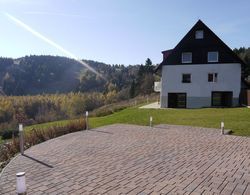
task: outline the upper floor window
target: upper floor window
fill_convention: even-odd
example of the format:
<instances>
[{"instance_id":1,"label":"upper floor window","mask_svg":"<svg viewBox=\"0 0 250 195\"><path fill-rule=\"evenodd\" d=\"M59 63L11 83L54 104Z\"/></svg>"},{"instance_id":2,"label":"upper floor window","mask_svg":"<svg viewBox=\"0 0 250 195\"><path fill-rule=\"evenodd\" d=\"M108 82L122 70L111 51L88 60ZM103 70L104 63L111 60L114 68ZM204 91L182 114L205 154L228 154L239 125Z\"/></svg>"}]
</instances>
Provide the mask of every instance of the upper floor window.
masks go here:
<instances>
[{"instance_id":1,"label":"upper floor window","mask_svg":"<svg viewBox=\"0 0 250 195\"><path fill-rule=\"evenodd\" d=\"M218 62L218 55L219 55L217 51L212 51L214 52L208 52L207 58L208 60L208 62Z\"/></svg>"},{"instance_id":2,"label":"upper floor window","mask_svg":"<svg viewBox=\"0 0 250 195\"><path fill-rule=\"evenodd\" d=\"M204 38L204 34L203 30L197 30L195 33L195 38L198 39L203 39Z\"/></svg>"},{"instance_id":3,"label":"upper floor window","mask_svg":"<svg viewBox=\"0 0 250 195\"><path fill-rule=\"evenodd\" d=\"M190 52L183 52L182 55L182 63L192 63L192 53Z\"/></svg>"},{"instance_id":4,"label":"upper floor window","mask_svg":"<svg viewBox=\"0 0 250 195\"><path fill-rule=\"evenodd\" d=\"M191 83L191 74L182 74L182 83Z\"/></svg>"},{"instance_id":5,"label":"upper floor window","mask_svg":"<svg viewBox=\"0 0 250 195\"><path fill-rule=\"evenodd\" d=\"M208 82L217 82L218 73L209 73L208 76Z\"/></svg>"}]
</instances>

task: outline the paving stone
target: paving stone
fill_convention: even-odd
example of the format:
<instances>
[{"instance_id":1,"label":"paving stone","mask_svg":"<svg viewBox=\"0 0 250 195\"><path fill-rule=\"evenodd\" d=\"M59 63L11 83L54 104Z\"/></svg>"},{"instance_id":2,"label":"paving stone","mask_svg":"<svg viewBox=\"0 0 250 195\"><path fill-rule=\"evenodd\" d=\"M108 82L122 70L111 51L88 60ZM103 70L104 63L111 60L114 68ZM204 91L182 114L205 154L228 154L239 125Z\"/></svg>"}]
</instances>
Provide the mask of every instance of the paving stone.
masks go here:
<instances>
[{"instance_id":1,"label":"paving stone","mask_svg":"<svg viewBox=\"0 0 250 195\"><path fill-rule=\"evenodd\" d=\"M138 194L142 195L151 194L238 194L250 195L250 138L227 135L222 136L219 129L215 129L169 125L160 125L153 128L142 126L120 124L107 126L91 130L73 133L50 140L32 147L24 152L28 157L19 155L6 167L0 178L0 194L16 194L15 188L16 182L15 173L22 171L26 171L27 194Z\"/></svg>"}]
</instances>

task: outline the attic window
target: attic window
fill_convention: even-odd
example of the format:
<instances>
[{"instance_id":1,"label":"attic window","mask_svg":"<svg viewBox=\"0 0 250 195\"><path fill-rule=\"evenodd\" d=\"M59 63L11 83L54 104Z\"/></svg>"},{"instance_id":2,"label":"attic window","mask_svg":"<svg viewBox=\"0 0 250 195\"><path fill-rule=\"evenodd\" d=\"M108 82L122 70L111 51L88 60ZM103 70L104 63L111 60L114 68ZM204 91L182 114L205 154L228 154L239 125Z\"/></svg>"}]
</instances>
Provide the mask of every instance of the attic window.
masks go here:
<instances>
[{"instance_id":1,"label":"attic window","mask_svg":"<svg viewBox=\"0 0 250 195\"><path fill-rule=\"evenodd\" d=\"M204 34L203 30L197 30L195 33L195 38L198 39L203 39L204 38Z\"/></svg>"},{"instance_id":2,"label":"attic window","mask_svg":"<svg viewBox=\"0 0 250 195\"><path fill-rule=\"evenodd\" d=\"M218 52L216 51L212 51L214 52L208 52L207 59L208 57L208 62L218 62Z\"/></svg>"},{"instance_id":3,"label":"attic window","mask_svg":"<svg viewBox=\"0 0 250 195\"><path fill-rule=\"evenodd\" d=\"M190 52L183 52L182 55L182 63L192 63L192 53Z\"/></svg>"}]
</instances>

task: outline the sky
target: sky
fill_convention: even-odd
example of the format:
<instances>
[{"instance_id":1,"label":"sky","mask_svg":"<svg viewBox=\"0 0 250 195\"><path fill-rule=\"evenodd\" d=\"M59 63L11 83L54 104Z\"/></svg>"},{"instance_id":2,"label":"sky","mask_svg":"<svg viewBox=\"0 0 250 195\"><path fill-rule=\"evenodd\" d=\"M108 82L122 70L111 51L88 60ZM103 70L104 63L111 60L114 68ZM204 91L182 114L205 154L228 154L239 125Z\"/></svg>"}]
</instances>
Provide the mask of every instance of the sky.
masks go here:
<instances>
[{"instance_id":1,"label":"sky","mask_svg":"<svg viewBox=\"0 0 250 195\"><path fill-rule=\"evenodd\" d=\"M16 58L28 55L54 55L71 57L75 56L80 59L88 59L102 62L110 64L122 64L126 65L143 64L148 57L156 64L162 62L162 56L161 51L174 48L177 44L196 22L200 19L207 25L231 48L238 48L242 46L250 47L250 15L249 17L250 4L250 0L240 0L236 1L228 0L211 0L207 1L203 0L149 0L0 0L0 22L1 26L0 35L0 56ZM13 17L35 31L32 33L9 17ZM44 38L38 37L34 32L38 33ZM45 38L57 45L50 44Z\"/></svg>"}]
</instances>

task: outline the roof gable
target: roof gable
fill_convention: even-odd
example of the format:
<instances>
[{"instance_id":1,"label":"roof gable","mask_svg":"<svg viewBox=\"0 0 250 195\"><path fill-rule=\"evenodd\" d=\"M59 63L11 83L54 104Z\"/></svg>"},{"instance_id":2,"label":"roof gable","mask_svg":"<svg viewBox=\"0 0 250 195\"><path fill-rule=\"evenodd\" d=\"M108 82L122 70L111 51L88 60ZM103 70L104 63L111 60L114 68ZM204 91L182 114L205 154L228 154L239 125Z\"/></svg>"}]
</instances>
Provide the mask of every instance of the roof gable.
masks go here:
<instances>
[{"instance_id":1,"label":"roof gable","mask_svg":"<svg viewBox=\"0 0 250 195\"><path fill-rule=\"evenodd\" d=\"M217 63L243 63L243 62L225 43L208 27L200 20L199 20L183 38L176 46L168 56L163 59L163 61L157 69L158 69L163 65L175 65L182 64L181 60L181 56L182 52L192 52L192 63L189 64L208 64L207 59L207 52L212 51L218 51L219 53L219 62ZM196 39L195 37L195 33L199 30L203 30L204 35L203 39Z\"/></svg>"}]
</instances>

